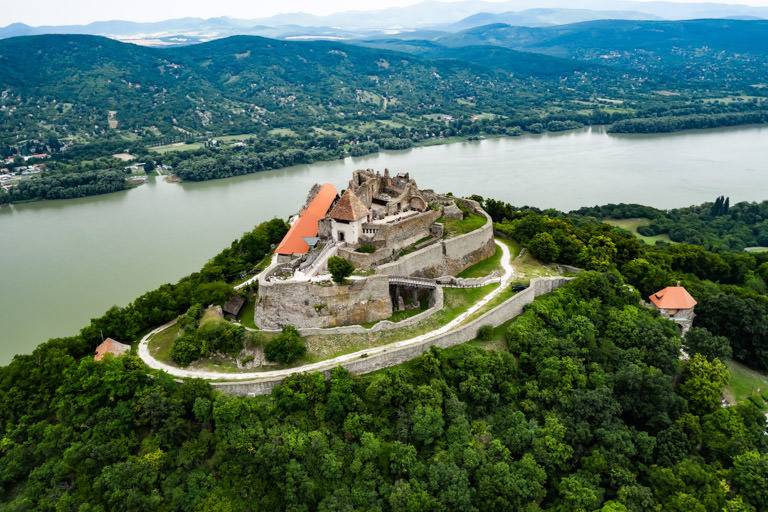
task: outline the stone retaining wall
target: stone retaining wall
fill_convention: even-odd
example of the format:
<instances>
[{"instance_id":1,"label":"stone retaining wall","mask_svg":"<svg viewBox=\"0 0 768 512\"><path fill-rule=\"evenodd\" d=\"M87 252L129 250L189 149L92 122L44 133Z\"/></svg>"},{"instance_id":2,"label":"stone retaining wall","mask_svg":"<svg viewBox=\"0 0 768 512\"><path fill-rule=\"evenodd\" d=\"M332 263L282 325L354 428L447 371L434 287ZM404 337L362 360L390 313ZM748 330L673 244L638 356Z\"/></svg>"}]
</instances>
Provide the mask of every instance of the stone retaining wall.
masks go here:
<instances>
[{"instance_id":1,"label":"stone retaining wall","mask_svg":"<svg viewBox=\"0 0 768 512\"><path fill-rule=\"evenodd\" d=\"M353 325L324 328L298 328L299 332L304 336L342 334L364 334L374 332L386 331L414 325L443 308L444 302L444 292L442 288L438 287L433 292L430 307L422 312L418 314L398 322L393 322L389 320L381 320L368 329L359 325ZM262 329L262 332L280 332L280 329Z\"/></svg>"},{"instance_id":2,"label":"stone retaining wall","mask_svg":"<svg viewBox=\"0 0 768 512\"><path fill-rule=\"evenodd\" d=\"M300 329L308 327L333 327L338 325L367 323L392 317L392 305L389 292L389 281L387 276L372 275L364 279L350 281L346 284L321 285L316 283L308 282L272 280L268 281L262 280L259 285L258 301L255 308L255 323L261 329L270 330L279 329L286 325L292 325Z\"/></svg>"},{"instance_id":3,"label":"stone retaining wall","mask_svg":"<svg viewBox=\"0 0 768 512\"><path fill-rule=\"evenodd\" d=\"M480 328L486 325L497 326L521 314L525 306L533 302L535 298L548 293L566 284L573 278L559 277L532 278L529 288L515 295L497 307L463 326L443 335L408 346L394 348L340 364L352 373L363 374L403 363L418 356L432 347L448 348L475 339ZM251 396L268 394L277 385L281 382L282 378L240 382L211 382L212 387L233 395ZM327 377L335 365L330 365L321 372Z\"/></svg>"},{"instance_id":4,"label":"stone retaining wall","mask_svg":"<svg viewBox=\"0 0 768 512\"><path fill-rule=\"evenodd\" d=\"M376 274L428 277L434 278L447 275L454 275L475 264L494 255L496 249L493 232L493 225L490 216L479 208L476 213L481 214L486 217L486 223L480 228L469 233L452 238L446 239L402 257L396 261L378 266L376 270Z\"/></svg>"}]
</instances>

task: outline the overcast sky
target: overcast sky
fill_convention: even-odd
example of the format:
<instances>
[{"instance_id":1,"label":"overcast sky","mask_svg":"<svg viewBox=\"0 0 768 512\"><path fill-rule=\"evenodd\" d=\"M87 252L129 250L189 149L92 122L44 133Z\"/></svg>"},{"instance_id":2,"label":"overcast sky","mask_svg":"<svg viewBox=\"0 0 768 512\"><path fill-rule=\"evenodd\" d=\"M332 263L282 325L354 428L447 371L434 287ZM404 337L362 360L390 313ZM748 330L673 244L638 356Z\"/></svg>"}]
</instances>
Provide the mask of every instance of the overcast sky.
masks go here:
<instances>
[{"instance_id":1,"label":"overcast sky","mask_svg":"<svg viewBox=\"0 0 768 512\"><path fill-rule=\"evenodd\" d=\"M320 15L349 10L369 10L413 4L421 0L332 0L215 0L0 0L0 27L15 22L21 22L31 25L52 25L81 24L102 20L156 21L173 18L188 17L207 17L228 16L238 18L254 18L271 16L275 14L301 11ZM768 6L768 0L713 0L718 3L745 4L759 6ZM702 0L675 0L687 2L694 2ZM572 7L578 7L579 1L574 1ZM540 3L531 1L532 6Z\"/></svg>"}]
</instances>

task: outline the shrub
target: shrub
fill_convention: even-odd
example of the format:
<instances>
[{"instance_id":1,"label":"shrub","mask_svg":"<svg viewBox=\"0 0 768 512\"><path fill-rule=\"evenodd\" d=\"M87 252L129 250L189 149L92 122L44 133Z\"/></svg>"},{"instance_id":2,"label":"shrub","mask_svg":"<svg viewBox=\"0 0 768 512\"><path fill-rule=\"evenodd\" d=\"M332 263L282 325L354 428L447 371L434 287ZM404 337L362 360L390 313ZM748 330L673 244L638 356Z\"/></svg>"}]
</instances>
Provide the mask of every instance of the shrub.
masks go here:
<instances>
[{"instance_id":1,"label":"shrub","mask_svg":"<svg viewBox=\"0 0 768 512\"><path fill-rule=\"evenodd\" d=\"M346 277L352 274L355 268L353 264L343 258L336 256L332 256L328 261L327 265L334 281L338 283L343 283Z\"/></svg>"},{"instance_id":2,"label":"shrub","mask_svg":"<svg viewBox=\"0 0 768 512\"><path fill-rule=\"evenodd\" d=\"M174 341L170 354L171 359L181 367L186 367L192 362L200 358L201 352L199 343L193 334L186 334Z\"/></svg>"},{"instance_id":3,"label":"shrub","mask_svg":"<svg viewBox=\"0 0 768 512\"><path fill-rule=\"evenodd\" d=\"M478 334L478 338L483 341L490 341L493 339L494 331L493 326L489 325L485 325L479 328Z\"/></svg>"},{"instance_id":4,"label":"shrub","mask_svg":"<svg viewBox=\"0 0 768 512\"><path fill-rule=\"evenodd\" d=\"M306 353L306 345L298 330L292 326L285 326L282 330L281 334L266 344L264 351L266 359L270 361L287 363L292 361Z\"/></svg>"},{"instance_id":5,"label":"shrub","mask_svg":"<svg viewBox=\"0 0 768 512\"><path fill-rule=\"evenodd\" d=\"M356 252L370 254L370 253L374 253L376 251L376 247L374 245L367 243L365 243L356 249Z\"/></svg>"}]
</instances>

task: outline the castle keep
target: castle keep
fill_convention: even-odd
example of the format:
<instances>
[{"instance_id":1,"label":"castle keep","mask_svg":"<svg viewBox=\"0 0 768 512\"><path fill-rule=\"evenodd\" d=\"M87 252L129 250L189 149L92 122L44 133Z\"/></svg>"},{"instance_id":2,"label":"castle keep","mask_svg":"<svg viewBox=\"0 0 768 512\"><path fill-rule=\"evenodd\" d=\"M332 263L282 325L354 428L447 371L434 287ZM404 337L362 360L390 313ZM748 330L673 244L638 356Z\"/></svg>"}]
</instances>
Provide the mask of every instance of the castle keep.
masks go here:
<instances>
[{"instance_id":1,"label":"castle keep","mask_svg":"<svg viewBox=\"0 0 768 512\"><path fill-rule=\"evenodd\" d=\"M383 174L369 169L355 171L347 187L340 195L332 184L313 186L300 213L291 220L291 228L276 249L276 263L259 280L259 298L255 310L255 323L262 329L275 330L287 325L303 328L331 327L372 322L389 318L394 310L434 301L429 281L406 278L436 278L455 275L470 266L493 255L495 251L491 219L476 201L436 194L433 190L420 190L407 172L392 176L386 169ZM351 262L358 271L344 284L333 283L327 272L327 260L333 256L339 256ZM482 226L468 233L453 233L446 230L441 218L461 219L467 216L481 216L485 221Z\"/></svg>"}]
</instances>

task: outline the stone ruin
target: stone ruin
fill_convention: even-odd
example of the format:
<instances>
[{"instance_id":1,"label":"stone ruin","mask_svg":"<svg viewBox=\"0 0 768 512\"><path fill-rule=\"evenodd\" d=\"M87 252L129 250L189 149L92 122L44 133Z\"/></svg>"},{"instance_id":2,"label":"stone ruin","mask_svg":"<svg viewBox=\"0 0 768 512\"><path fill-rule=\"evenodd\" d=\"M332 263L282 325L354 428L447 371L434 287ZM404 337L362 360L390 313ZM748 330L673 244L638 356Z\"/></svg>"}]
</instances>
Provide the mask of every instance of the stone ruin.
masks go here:
<instances>
[{"instance_id":1,"label":"stone ruin","mask_svg":"<svg viewBox=\"0 0 768 512\"><path fill-rule=\"evenodd\" d=\"M431 300L423 289L413 290L401 284L393 285L389 282L392 278L414 276L431 278L454 275L466 268L492 255L495 251L492 222L476 201L439 195L430 190L421 190L407 172L392 176L386 168L383 174L369 169L355 170L346 190L331 202L326 214L317 221L317 236L309 250L283 259L282 264L259 279L259 300L255 309L255 323L264 330L276 330L287 324L300 328L330 327L371 322L389 318L395 310L413 307L418 303ZM483 228L452 239L445 239L443 225L437 222L440 217L463 218L463 209L488 218ZM345 259L367 274L349 280L348 284L336 284L319 278L326 269L327 260L334 254ZM307 198L306 210L323 188L333 187L327 184L313 186ZM356 251L364 244L370 247L364 252Z\"/></svg>"}]
</instances>

